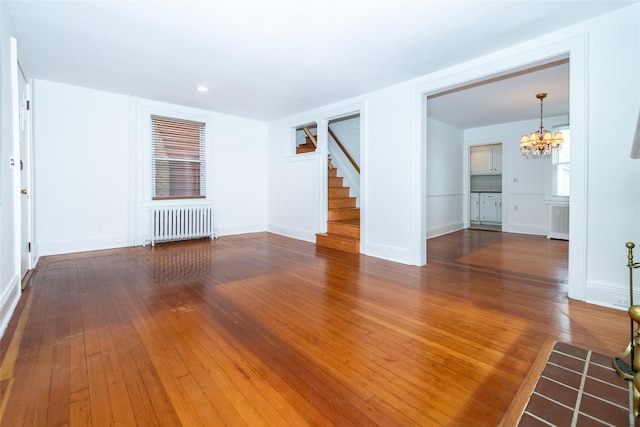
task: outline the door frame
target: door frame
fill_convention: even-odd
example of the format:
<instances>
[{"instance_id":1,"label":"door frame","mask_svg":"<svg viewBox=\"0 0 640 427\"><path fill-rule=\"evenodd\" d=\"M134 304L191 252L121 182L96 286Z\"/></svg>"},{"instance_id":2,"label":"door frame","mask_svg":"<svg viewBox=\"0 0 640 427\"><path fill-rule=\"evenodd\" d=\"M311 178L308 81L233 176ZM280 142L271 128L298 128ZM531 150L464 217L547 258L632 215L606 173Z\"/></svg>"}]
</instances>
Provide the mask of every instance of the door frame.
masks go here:
<instances>
[{"instance_id":1,"label":"door frame","mask_svg":"<svg viewBox=\"0 0 640 427\"><path fill-rule=\"evenodd\" d=\"M425 190L426 185L427 143L427 96L467 84L529 68L564 57L569 59L570 69L570 112L572 131L577 139L585 142L572 147L571 174L569 259L568 266L568 298L586 301L587 242L586 238L587 222L586 178L588 135L587 121L588 114L587 107L588 99L586 34L580 34L551 44L538 42L524 46L519 45L434 74L430 80L413 87L414 134L412 149L413 155L412 172L415 177L412 184L412 198L415 202L412 214L412 234L411 251L414 265L423 265L427 263L426 202Z\"/></svg>"},{"instance_id":2,"label":"door frame","mask_svg":"<svg viewBox=\"0 0 640 427\"><path fill-rule=\"evenodd\" d=\"M360 120L360 167L361 171L359 179L360 187L360 253L365 253L367 242L367 217L366 202L368 198L366 192L366 158L367 148L366 131L367 115L366 104L362 102L349 103L339 107L321 112L315 120L318 126L318 152L322 152L322 155L316 157L317 184L316 189L318 210L317 214L316 233L322 233L327 231L328 207L328 161L327 157L328 145L328 126L331 121L345 117L358 115Z\"/></svg>"},{"instance_id":3,"label":"door frame","mask_svg":"<svg viewBox=\"0 0 640 427\"><path fill-rule=\"evenodd\" d=\"M465 178L463 181L463 210L464 208L463 220L465 228L470 228L471 222L470 218L471 176L471 148L480 146L493 145L500 145L503 160L501 176L502 184L502 222L501 227L502 231L508 231L504 225L506 217L505 213L506 211L505 207L508 206L508 193L503 190L507 188L507 176L504 172L504 152L506 144L504 141L508 141L507 136L499 136L490 138L468 141L464 141L463 146L463 173Z\"/></svg>"},{"instance_id":4,"label":"door frame","mask_svg":"<svg viewBox=\"0 0 640 427\"><path fill-rule=\"evenodd\" d=\"M20 233L19 237L20 245L20 276L23 281L27 277L34 267L33 246L33 181L32 142L32 98L31 83L18 58L17 62L18 80L18 103L16 107L18 111L18 134L20 150L19 161L17 165L20 170L19 177L20 190L27 189L26 213L22 203L23 194L20 195ZM24 91L20 90L22 82L24 86ZM24 140L19 137L23 134ZM26 262L22 261L26 258Z\"/></svg>"}]
</instances>

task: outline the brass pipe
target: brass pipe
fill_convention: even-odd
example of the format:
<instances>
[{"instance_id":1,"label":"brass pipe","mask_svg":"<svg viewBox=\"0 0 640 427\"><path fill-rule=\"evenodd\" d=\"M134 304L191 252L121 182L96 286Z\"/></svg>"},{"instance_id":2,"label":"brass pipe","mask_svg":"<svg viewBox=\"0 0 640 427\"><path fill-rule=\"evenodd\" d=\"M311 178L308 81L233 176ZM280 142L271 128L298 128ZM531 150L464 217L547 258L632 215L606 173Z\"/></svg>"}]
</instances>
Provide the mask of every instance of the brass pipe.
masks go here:
<instances>
[{"instance_id":1,"label":"brass pipe","mask_svg":"<svg viewBox=\"0 0 640 427\"><path fill-rule=\"evenodd\" d=\"M633 267L634 264L633 259L633 250L635 246L633 242L627 242L626 246L628 250L628 263L627 265L629 269L629 290L630 294L629 303L629 309L633 308ZM635 369L633 365L635 361L634 326L634 320L631 315L630 328L630 361L631 361L634 374L635 376Z\"/></svg>"},{"instance_id":2,"label":"brass pipe","mask_svg":"<svg viewBox=\"0 0 640 427\"><path fill-rule=\"evenodd\" d=\"M633 269L640 267L640 263L635 263L633 259L633 250L636 245L632 242L627 242L626 246L628 250L628 259L627 266L629 270L629 303L630 325L630 342L626 350L619 357L614 357L613 362L614 366L620 377L629 380L635 380L636 369L634 368L635 358L635 351L636 343L640 338L635 336L634 321L640 320L640 318L634 320L634 316L640 313L640 307L634 307L633 288Z\"/></svg>"}]
</instances>

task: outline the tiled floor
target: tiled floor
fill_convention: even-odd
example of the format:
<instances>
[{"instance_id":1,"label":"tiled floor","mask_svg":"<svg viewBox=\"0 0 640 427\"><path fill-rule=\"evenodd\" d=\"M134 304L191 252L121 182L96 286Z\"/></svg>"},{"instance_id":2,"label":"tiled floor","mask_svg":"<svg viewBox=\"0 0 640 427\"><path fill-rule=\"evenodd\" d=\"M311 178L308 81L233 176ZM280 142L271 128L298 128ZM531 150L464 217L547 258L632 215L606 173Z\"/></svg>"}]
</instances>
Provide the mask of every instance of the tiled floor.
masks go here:
<instances>
[{"instance_id":1,"label":"tiled floor","mask_svg":"<svg viewBox=\"0 0 640 427\"><path fill-rule=\"evenodd\" d=\"M519 422L519 427L543 426L640 426L640 422L629 415L630 404L629 383L618 376L612 366L612 357L596 353L561 343L556 343L539 380Z\"/></svg>"}]
</instances>

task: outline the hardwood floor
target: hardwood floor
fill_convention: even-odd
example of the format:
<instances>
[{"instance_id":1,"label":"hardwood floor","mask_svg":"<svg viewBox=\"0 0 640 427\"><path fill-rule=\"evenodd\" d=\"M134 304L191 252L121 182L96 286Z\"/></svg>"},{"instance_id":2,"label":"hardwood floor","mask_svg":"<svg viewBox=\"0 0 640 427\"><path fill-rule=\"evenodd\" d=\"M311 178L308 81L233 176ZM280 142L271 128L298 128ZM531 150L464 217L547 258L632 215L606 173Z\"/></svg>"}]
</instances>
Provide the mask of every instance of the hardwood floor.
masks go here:
<instances>
[{"instance_id":1,"label":"hardwood floor","mask_svg":"<svg viewBox=\"0 0 640 427\"><path fill-rule=\"evenodd\" d=\"M195 241L41 258L0 346L0 418L2 426L39 425L203 425L292 426L315 425L362 426L498 425L542 347L553 339L614 356L628 345L629 321L626 312L566 300L567 243L538 237L477 230L465 230L428 240L428 267L405 266L365 256L343 253L268 233L219 238L214 241Z\"/></svg>"}]
</instances>

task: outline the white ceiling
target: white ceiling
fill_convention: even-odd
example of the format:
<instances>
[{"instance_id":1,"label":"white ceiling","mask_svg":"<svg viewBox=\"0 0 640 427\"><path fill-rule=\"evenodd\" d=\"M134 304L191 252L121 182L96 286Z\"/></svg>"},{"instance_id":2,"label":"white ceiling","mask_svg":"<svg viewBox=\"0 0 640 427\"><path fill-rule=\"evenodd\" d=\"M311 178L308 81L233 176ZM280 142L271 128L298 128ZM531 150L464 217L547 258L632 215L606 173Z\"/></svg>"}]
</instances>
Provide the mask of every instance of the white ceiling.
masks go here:
<instances>
[{"instance_id":1,"label":"white ceiling","mask_svg":"<svg viewBox=\"0 0 640 427\"><path fill-rule=\"evenodd\" d=\"M540 93L547 93L544 103L544 117L550 117L569 114L569 63L567 58L552 62L466 86L428 97L427 112L429 117L462 129L540 118L540 102L535 96Z\"/></svg>"},{"instance_id":2,"label":"white ceiling","mask_svg":"<svg viewBox=\"0 0 640 427\"><path fill-rule=\"evenodd\" d=\"M71 84L268 121L366 93L472 59L630 4L635 1L519 1L353 0L99 1L10 1L2 0L8 4L17 34L21 63L30 77ZM556 87L546 83L535 86L528 79L532 76L522 75L517 82L492 83L492 89L477 87L466 93L465 103L475 115L473 127L484 122L479 111L492 118L491 107L496 105L507 109L499 115L515 112L517 103L525 103L537 115L539 106L535 94L540 91L549 92L549 106L567 93L566 87ZM468 128L459 100L444 102L448 96L461 97L464 92L433 98L433 108L446 110L456 103L457 127ZM566 71L548 69L546 79L564 78ZM208 85L209 93L196 92L197 85ZM507 84L509 89L494 87Z\"/></svg>"}]
</instances>

